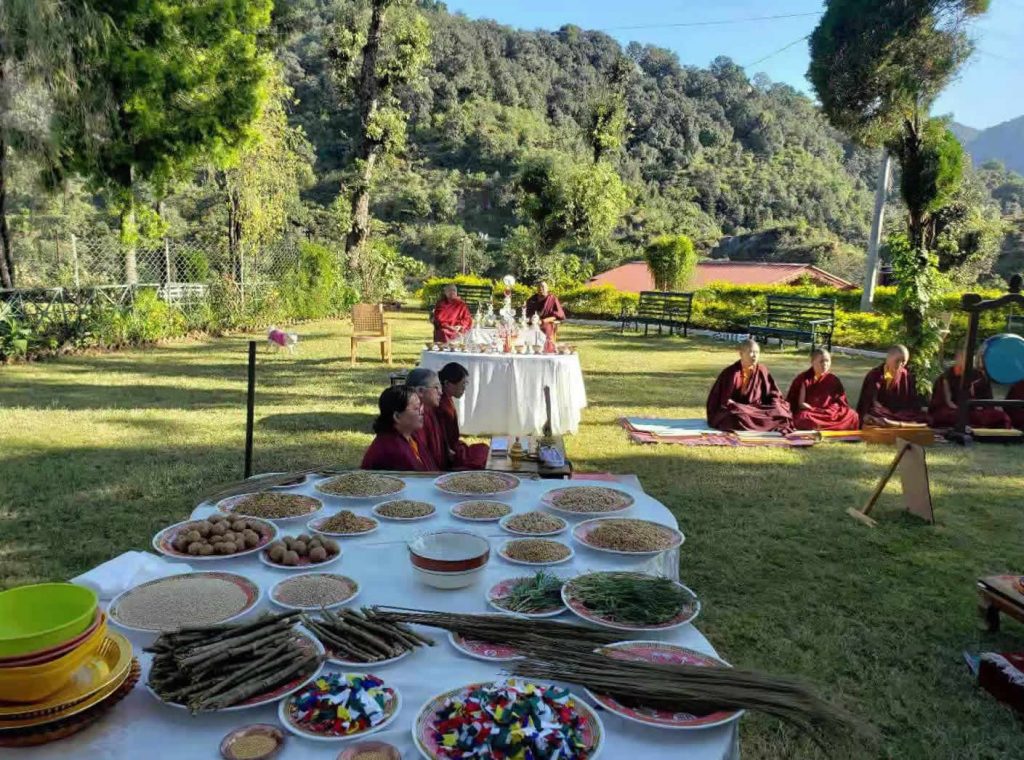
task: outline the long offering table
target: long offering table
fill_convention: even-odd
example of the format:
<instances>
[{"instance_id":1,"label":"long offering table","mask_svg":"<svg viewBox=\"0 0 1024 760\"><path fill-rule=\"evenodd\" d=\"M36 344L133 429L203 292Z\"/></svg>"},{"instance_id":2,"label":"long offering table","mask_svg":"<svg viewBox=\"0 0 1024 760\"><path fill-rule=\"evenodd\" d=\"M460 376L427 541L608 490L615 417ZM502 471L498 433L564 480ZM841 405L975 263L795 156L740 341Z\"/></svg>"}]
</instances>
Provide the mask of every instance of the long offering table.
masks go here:
<instances>
[{"instance_id":1,"label":"long offering table","mask_svg":"<svg viewBox=\"0 0 1024 760\"><path fill-rule=\"evenodd\" d=\"M510 563L497 556L497 548L510 537L494 523L472 523L453 518L447 510L459 499L436 490L430 478L408 477L402 498L431 501L439 512L424 521L401 523L383 520L379 530L365 537L342 540L342 559L324 567L325 571L345 573L362 585L354 606L379 604L468 613L493 612L485 600L485 591L502 578L531 574L532 568ZM276 703L242 711L189 715L187 711L160 703L144 686L151 656L140 651L154 639L152 635L127 633L143 663L143 679L133 692L99 723L69 739L37 748L17 750L17 758L36 758L110 760L138 757L147 760L217 758L220 740L233 728L254 723L278 724ZM474 660L460 653L447 641L447 632L424 628L419 630L435 640L435 646L417 649L410 656L386 666L368 668L402 693L403 704L397 720L387 729L371 737L395 744L406 760L419 757L410 729L418 709L431 697L453 687L502 678L502 663ZM686 758L690 760L724 760L738 757L737 721L698 730L663 730L631 722L600 709L606 732L601 758ZM419 533L448 527L468 528L488 537L492 555L483 580L466 589L443 591L428 587L414 580L405 543ZM678 565L673 552L648 562L587 549L571 539L568 531L557 537L573 546L576 554L570 562L548 568L566 577L588 570L626 568L671 571ZM243 558L191 563L195 570L224 570L244 574L262 586L263 596L257 610L272 608L266 598L272 585L291 574L265 566L252 554ZM333 760L350 742L316 742L289 735L280 758ZM540 497L549 490L567 485L564 481L524 480L518 489L504 499L518 513L540 508ZM637 501L628 515L676 527L676 521L667 508L633 485L608 483L630 493ZM716 650L692 624L669 631L639 636L624 632L622 637L664 640L714 655ZM288 490L324 498L326 514L349 508L368 515L372 501L361 506L317 494L310 483ZM302 520L280 525L282 533L293 534L306 530ZM192 515L200 518L214 511L212 504L201 504ZM593 705L581 688L568 685L575 695ZM559 620L581 623L567 611Z\"/></svg>"}]
</instances>

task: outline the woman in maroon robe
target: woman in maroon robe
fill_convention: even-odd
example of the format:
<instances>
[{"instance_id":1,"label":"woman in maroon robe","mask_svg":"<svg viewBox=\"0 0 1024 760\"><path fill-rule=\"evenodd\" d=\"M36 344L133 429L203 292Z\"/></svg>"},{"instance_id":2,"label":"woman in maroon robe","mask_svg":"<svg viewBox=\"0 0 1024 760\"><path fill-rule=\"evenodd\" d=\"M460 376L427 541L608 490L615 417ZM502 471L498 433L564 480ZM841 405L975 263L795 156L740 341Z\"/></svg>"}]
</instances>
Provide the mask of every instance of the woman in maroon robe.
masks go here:
<instances>
[{"instance_id":1,"label":"woman in maroon robe","mask_svg":"<svg viewBox=\"0 0 1024 760\"><path fill-rule=\"evenodd\" d=\"M909 350L903 345L894 345L889 349L885 363L867 372L863 382L857 409L863 427L897 427L905 425L927 425L927 417L916 388L915 378L906 366L909 361Z\"/></svg>"},{"instance_id":2,"label":"woman in maroon robe","mask_svg":"<svg viewBox=\"0 0 1024 760\"><path fill-rule=\"evenodd\" d=\"M958 414L957 396L963 376L965 363L963 350L958 350L955 356L954 365L937 378L934 384L928 411L929 423L932 428L950 428L956 426ZM1002 409L994 407L976 407L969 410L969 426L977 428L992 428L1007 429L1012 427L1010 418ZM973 368L966 389L967 396L971 399L993 399L991 384L985 374L980 368Z\"/></svg>"},{"instance_id":3,"label":"woman in maroon robe","mask_svg":"<svg viewBox=\"0 0 1024 760\"><path fill-rule=\"evenodd\" d=\"M740 360L724 369L718 377L707 399L706 408L707 423L710 427L723 431L733 431L740 430L790 432L793 428L790 409L768 369L758 363L760 347L752 338L740 343Z\"/></svg>"},{"instance_id":4,"label":"woman in maroon robe","mask_svg":"<svg viewBox=\"0 0 1024 760\"><path fill-rule=\"evenodd\" d=\"M384 390L379 399L378 404L380 413L373 426L376 436L364 455L361 465L362 470L435 471L436 467L425 452L421 451L414 434L424 425L419 395L404 386L393 386Z\"/></svg>"},{"instance_id":5,"label":"woman in maroon robe","mask_svg":"<svg viewBox=\"0 0 1024 760\"><path fill-rule=\"evenodd\" d=\"M421 454L426 454L434 464L436 470L450 470L452 463L445 440L445 434L438 416L438 409L441 398L441 383L435 370L418 367L409 372L406 379L406 386L418 394L423 414L423 425L415 434L415 440L419 445Z\"/></svg>"},{"instance_id":6,"label":"woman in maroon robe","mask_svg":"<svg viewBox=\"0 0 1024 760\"><path fill-rule=\"evenodd\" d=\"M786 398L794 415L794 428L802 430L858 430L859 418L848 402L843 385L839 378L830 372L831 356L827 350L818 348L811 352L812 366L793 380Z\"/></svg>"},{"instance_id":7,"label":"woman in maroon robe","mask_svg":"<svg viewBox=\"0 0 1024 760\"><path fill-rule=\"evenodd\" d=\"M566 315L557 297L549 291L548 284L543 281L539 283L538 291L526 301L526 316L531 319L535 313L540 318L540 327L547 339L546 347L553 347L559 323L565 320Z\"/></svg>"},{"instance_id":8,"label":"woman in maroon robe","mask_svg":"<svg viewBox=\"0 0 1024 760\"><path fill-rule=\"evenodd\" d=\"M467 332L472 325L472 316L467 304L458 296L455 284L450 284L445 286L442 299L436 303L431 320L434 326L434 343L446 343L456 339Z\"/></svg>"},{"instance_id":9,"label":"woman in maroon robe","mask_svg":"<svg viewBox=\"0 0 1024 760\"><path fill-rule=\"evenodd\" d=\"M1008 414L1014 427L1024 431L1024 407L1012 407L1007 409ZM1024 379L1013 385L1007 394L1006 400L1024 400Z\"/></svg>"},{"instance_id":10,"label":"woman in maroon robe","mask_svg":"<svg viewBox=\"0 0 1024 760\"><path fill-rule=\"evenodd\" d=\"M463 470L476 470L485 469L489 455L489 446L483 443L467 444L460 440L460 430L457 412L452 400L463 397L468 381L468 371L460 364L453 362L445 365L438 374L442 385L442 393L437 414L443 433L452 469Z\"/></svg>"}]
</instances>

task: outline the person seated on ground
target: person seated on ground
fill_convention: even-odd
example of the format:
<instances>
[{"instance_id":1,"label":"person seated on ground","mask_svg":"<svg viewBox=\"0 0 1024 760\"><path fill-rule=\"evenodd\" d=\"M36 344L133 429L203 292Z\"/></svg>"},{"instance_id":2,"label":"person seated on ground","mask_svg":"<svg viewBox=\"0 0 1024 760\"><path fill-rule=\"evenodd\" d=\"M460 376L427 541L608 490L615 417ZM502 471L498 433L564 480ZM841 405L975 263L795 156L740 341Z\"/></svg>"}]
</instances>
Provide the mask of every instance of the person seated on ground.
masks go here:
<instances>
[{"instance_id":1,"label":"person seated on ground","mask_svg":"<svg viewBox=\"0 0 1024 760\"><path fill-rule=\"evenodd\" d=\"M859 426L859 416L849 405L841 379L831 373L831 354L823 348L816 348L811 353L811 367L794 378L786 398L792 410L794 428L801 430L857 430Z\"/></svg>"},{"instance_id":2,"label":"person seated on ground","mask_svg":"<svg viewBox=\"0 0 1024 760\"><path fill-rule=\"evenodd\" d=\"M457 412L454 403L454 399L463 398L468 382L468 370L462 365L455 362L449 362L438 373L442 388L440 404L437 410L437 416L444 434L445 443L452 468L458 470L485 469L489 454L489 446L483 443L467 444L460 440L460 430Z\"/></svg>"},{"instance_id":3,"label":"person seated on ground","mask_svg":"<svg viewBox=\"0 0 1024 760\"><path fill-rule=\"evenodd\" d=\"M378 398L379 414L372 426L376 436L364 455L361 465L361 469L374 470L417 471L432 471L437 469L426 453L422 451L415 438L416 432L422 428L423 420L420 398L415 392L404 386L393 386L385 389Z\"/></svg>"},{"instance_id":4,"label":"person seated on ground","mask_svg":"<svg viewBox=\"0 0 1024 760\"><path fill-rule=\"evenodd\" d=\"M928 410L929 426L937 428L951 428L957 424L958 406L956 402L966 363L963 349L956 351L953 365L942 373L935 381ZM971 427L1008 429L1012 426L1009 416L999 407L976 407L970 409L968 423ZM993 394L990 382L982 367L976 367L971 370L966 389L968 399L993 399Z\"/></svg>"},{"instance_id":5,"label":"person seated on ground","mask_svg":"<svg viewBox=\"0 0 1024 760\"><path fill-rule=\"evenodd\" d=\"M415 438L420 448L421 454L425 454L434 464L436 470L450 470L450 462L443 429L437 413L441 398L441 384L437 372L426 368L418 367L408 372L405 386L417 393L421 402L423 425L415 434Z\"/></svg>"},{"instance_id":6,"label":"person seated on ground","mask_svg":"<svg viewBox=\"0 0 1024 760\"><path fill-rule=\"evenodd\" d=\"M1024 407L1011 407L1006 410L1011 420L1013 427L1024 431ZM1006 396L1006 400L1024 400L1024 380L1021 380L1012 386Z\"/></svg>"},{"instance_id":7,"label":"person seated on ground","mask_svg":"<svg viewBox=\"0 0 1024 760\"><path fill-rule=\"evenodd\" d=\"M909 351L905 346L896 344L888 350L885 362L867 373L863 382L857 408L862 427L897 427L909 425L926 425L928 420L917 391L914 376L907 367L910 358Z\"/></svg>"},{"instance_id":8,"label":"person seated on ground","mask_svg":"<svg viewBox=\"0 0 1024 760\"><path fill-rule=\"evenodd\" d=\"M527 318L531 319L536 313L540 320L540 327L547 339L547 346L553 346L560 322L565 320L566 316L558 298L550 292L547 282L541 281L535 294L528 299L525 305Z\"/></svg>"},{"instance_id":9,"label":"person seated on ground","mask_svg":"<svg viewBox=\"0 0 1024 760\"><path fill-rule=\"evenodd\" d=\"M745 430L789 433L793 428L790 408L768 369L759 363L760 346L754 339L748 339L739 344L740 360L729 366L721 372L711 390L706 403L707 422L710 427L723 431Z\"/></svg>"},{"instance_id":10,"label":"person seated on ground","mask_svg":"<svg viewBox=\"0 0 1024 760\"><path fill-rule=\"evenodd\" d=\"M433 339L435 343L447 343L468 332L472 325L473 321L468 305L458 296L457 287L453 284L447 284L443 290L443 296L436 304L432 314L431 320L434 326L434 334Z\"/></svg>"}]
</instances>

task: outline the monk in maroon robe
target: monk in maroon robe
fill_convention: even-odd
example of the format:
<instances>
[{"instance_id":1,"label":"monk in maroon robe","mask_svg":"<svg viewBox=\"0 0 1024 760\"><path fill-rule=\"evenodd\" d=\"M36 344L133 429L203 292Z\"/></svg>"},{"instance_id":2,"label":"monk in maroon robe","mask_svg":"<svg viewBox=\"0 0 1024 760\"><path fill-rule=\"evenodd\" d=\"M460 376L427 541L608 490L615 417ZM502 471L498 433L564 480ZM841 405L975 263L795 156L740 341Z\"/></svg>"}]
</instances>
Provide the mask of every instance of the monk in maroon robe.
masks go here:
<instances>
[{"instance_id":1,"label":"monk in maroon robe","mask_svg":"<svg viewBox=\"0 0 1024 760\"><path fill-rule=\"evenodd\" d=\"M361 465L361 469L374 470L417 471L436 471L436 467L427 454L421 450L415 436L424 423L419 395L404 386L394 386L386 389L381 395L378 403L380 413L373 426L376 437L365 453Z\"/></svg>"},{"instance_id":2,"label":"monk in maroon robe","mask_svg":"<svg viewBox=\"0 0 1024 760\"><path fill-rule=\"evenodd\" d=\"M1024 431L1024 407L1012 407L1007 409L1008 414L1014 427ZM1024 400L1024 380L1022 380L1012 386L1006 397L1007 400Z\"/></svg>"},{"instance_id":3,"label":"monk in maroon robe","mask_svg":"<svg viewBox=\"0 0 1024 760\"><path fill-rule=\"evenodd\" d=\"M461 441L458 417L453 400L464 396L468 380L468 371L460 364L453 362L445 365L438 374L442 387L442 393L437 415L441 425L453 470L476 470L485 469L489 455L489 446L483 443L467 444Z\"/></svg>"},{"instance_id":4,"label":"monk in maroon robe","mask_svg":"<svg viewBox=\"0 0 1024 760\"><path fill-rule=\"evenodd\" d=\"M893 427L926 425L928 420L916 388L915 378L907 367L909 360L909 350L903 345L894 345L889 349L885 363L867 372L863 382L857 409L863 427Z\"/></svg>"},{"instance_id":5,"label":"monk in maroon robe","mask_svg":"<svg viewBox=\"0 0 1024 760\"><path fill-rule=\"evenodd\" d=\"M559 323L567 318L557 296L549 292L548 284L543 281L539 283L538 291L526 301L526 316L531 319L535 313L540 318L540 328L544 333L547 339L545 349L547 351L553 350Z\"/></svg>"},{"instance_id":6,"label":"monk in maroon robe","mask_svg":"<svg viewBox=\"0 0 1024 760\"><path fill-rule=\"evenodd\" d=\"M723 431L749 430L760 431L791 432L793 428L790 408L769 371L765 366L759 364L759 344L751 338L740 344L740 360L724 369L718 377L707 399L706 408L707 423L710 427Z\"/></svg>"},{"instance_id":7,"label":"monk in maroon robe","mask_svg":"<svg viewBox=\"0 0 1024 760\"><path fill-rule=\"evenodd\" d=\"M419 395L423 412L423 426L415 433L415 439L419 445L421 454L433 462L436 470L450 470L452 463L445 440L445 435L437 413L441 398L441 383L436 372L429 369L418 367L409 372L406 379L406 386Z\"/></svg>"},{"instance_id":8,"label":"monk in maroon robe","mask_svg":"<svg viewBox=\"0 0 1024 760\"><path fill-rule=\"evenodd\" d=\"M457 288L453 283L444 287L442 299L438 301L434 308L431 320L434 326L434 343L446 343L454 340L468 331L472 325L473 320L468 305L457 295Z\"/></svg>"},{"instance_id":9,"label":"monk in maroon robe","mask_svg":"<svg viewBox=\"0 0 1024 760\"><path fill-rule=\"evenodd\" d=\"M932 428L951 428L957 424L958 412L957 399L965 367L964 353L960 349L955 356L954 365L937 378L934 384L928 411L929 423ZM992 428L1007 429L1013 426L1007 413L997 407L976 407L969 410L969 426L977 428ZM969 399L992 399L993 395L991 385L987 376L981 368L972 368L966 390Z\"/></svg>"},{"instance_id":10,"label":"monk in maroon robe","mask_svg":"<svg viewBox=\"0 0 1024 760\"><path fill-rule=\"evenodd\" d=\"M812 364L810 368L794 378L787 395L787 400L793 413L794 428L801 430L829 430L838 431L859 429L859 418L848 402L843 385L839 378L830 372L831 362L830 352L818 347L811 354Z\"/></svg>"}]
</instances>

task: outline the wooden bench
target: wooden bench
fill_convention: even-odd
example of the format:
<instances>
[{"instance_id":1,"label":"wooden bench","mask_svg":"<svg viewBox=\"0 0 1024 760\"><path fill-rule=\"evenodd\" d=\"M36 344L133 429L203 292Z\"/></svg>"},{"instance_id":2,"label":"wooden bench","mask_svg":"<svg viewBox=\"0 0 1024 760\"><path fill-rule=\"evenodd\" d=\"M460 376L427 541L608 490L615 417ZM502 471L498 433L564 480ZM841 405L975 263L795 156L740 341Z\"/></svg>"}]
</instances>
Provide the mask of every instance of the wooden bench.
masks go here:
<instances>
[{"instance_id":1,"label":"wooden bench","mask_svg":"<svg viewBox=\"0 0 1024 760\"><path fill-rule=\"evenodd\" d=\"M456 283L459 297L465 302L474 316L481 303L486 307L492 304L493 300L493 287L484 285L464 285Z\"/></svg>"},{"instance_id":2,"label":"wooden bench","mask_svg":"<svg viewBox=\"0 0 1024 760\"><path fill-rule=\"evenodd\" d=\"M1016 315L1012 314L1007 317L1007 332L1014 333L1018 335L1024 335L1024 315Z\"/></svg>"},{"instance_id":3,"label":"wooden bench","mask_svg":"<svg viewBox=\"0 0 1024 760\"><path fill-rule=\"evenodd\" d=\"M639 325L644 324L644 336L648 335L650 325L656 325L661 335L663 327L668 327L670 335L682 327L684 337L688 334L692 312L693 293L650 291L642 291L639 295L639 299L635 315L627 312L625 306L620 315L621 323L620 334L624 332L627 323L632 323L635 330L639 331Z\"/></svg>"},{"instance_id":4,"label":"wooden bench","mask_svg":"<svg viewBox=\"0 0 1024 760\"><path fill-rule=\"evenodd\" d=\"M793 339L795 346L801 341L811 342L812 347L826 345L831 351L835 317L835 299L825 299L789 296L771 296L767 296L767 310L753 318L746 328L753 337L764 340L778 338L780 347L785 339Z\"/></svg>"}]
</instances>

